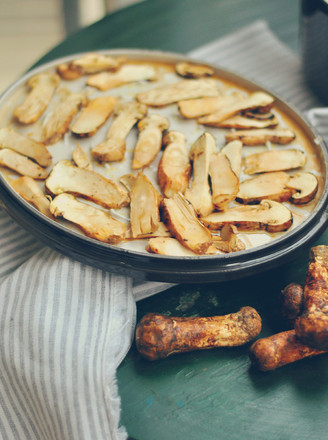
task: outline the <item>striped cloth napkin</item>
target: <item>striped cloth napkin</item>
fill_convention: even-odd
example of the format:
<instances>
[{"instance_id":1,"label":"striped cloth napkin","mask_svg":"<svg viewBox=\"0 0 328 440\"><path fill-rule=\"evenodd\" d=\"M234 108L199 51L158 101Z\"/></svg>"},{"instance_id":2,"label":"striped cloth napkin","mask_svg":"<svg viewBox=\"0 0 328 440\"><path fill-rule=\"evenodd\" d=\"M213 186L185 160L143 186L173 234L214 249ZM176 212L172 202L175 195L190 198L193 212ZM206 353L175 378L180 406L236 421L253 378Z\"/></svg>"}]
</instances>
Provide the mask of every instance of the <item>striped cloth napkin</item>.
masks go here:
<instances>
[{"instance_id":1,"label":"striped cloth napkin","mask_svg":"<svg viewBox=\"0 0 328 440\"><path fill-rule=\"evenodd\" d=\"M120 400L115 379L116 369L126 354L132 342L135 323L135 301L169 287L169 284L153 283L135 283L130 279L87 266L63 256L39 243L11 220L5 211L0 208L0 372L0 437L5 440L123 440L127 438L126 429L120 425ZM190 55L195 58L220 65L257 81L285 99L303 112L320 105L303 82L300 60L273 35L265 22L260 21L193 51Z\"/></svg>"}]
</instances>

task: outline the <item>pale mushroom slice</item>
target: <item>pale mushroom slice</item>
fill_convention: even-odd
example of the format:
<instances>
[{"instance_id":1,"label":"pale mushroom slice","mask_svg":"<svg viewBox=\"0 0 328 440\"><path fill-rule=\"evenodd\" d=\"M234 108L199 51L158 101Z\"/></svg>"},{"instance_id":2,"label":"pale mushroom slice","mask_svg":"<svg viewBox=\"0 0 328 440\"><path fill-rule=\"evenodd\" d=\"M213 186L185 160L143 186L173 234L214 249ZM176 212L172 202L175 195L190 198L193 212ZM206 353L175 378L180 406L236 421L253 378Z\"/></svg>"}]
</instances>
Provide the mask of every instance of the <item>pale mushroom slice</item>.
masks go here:
<instances>
[{"instance_id":1,"label":"pale mushroom slice","mask_svg":"<svg viewBox=\"0 0 328 440\"><path fill-rule=\"evenodd\" d=\"M141 171L137 176L130 193L130 224L132 235L134 238L155 232L159 226L160 219L159 210L160 197L150 181Z\"/></svg>"},{"instance_id":2,"label":"pale mushroom slice","mask_svg":"<svg viewBox=\"0 0 328 440\"><path fill-rule=\"evenodd\" d=\"M118 220L113 218L109 213L85 203L78 201L73 195L64 193L54 198L50 204L50 211L55 218L61 217L68 221L73 223L76 225L89 237L106 243L115 244L121 241L125 238L126 229L123 223Z\"/></svg>"},{"instance_id":3,"label":"pale mushroom slice","mask_svg":"<svg viewBox=\"0 0 328 440\"><path fill-rule=\"evenodd\" d=\"M100 96L89 101L87 105L83 109L81 113L78 117L74 122L70 128L73 134L80 137L88 137L94 135L98 130L106 121L109 117L113 111L119 100L113 96Z\"/></svg>"},{"instance_id":4,"label":"pale mushroom slice","mask_svg":"<svg viewBox=\"0 0 328 440\"><path fill-rule=\"evenodd\" d=\"M174 131L170 131L163 137L163 144L165 148L158 166L157 176L159 184L165 197L173 197L173 195L179 192L184 193L189 184L191 169L191 165L189 159L189 154L186 143L186 137L182 132Z\"/></svg>"},{"instance_id":5,"label":"pale mushroom slice","mask_svg":"<svg viewBox=\"0 0 328 440\"><path fill-rule=\"evenodd\" d=\"M231 92L233 93L222 96L214 96L192 99L183 100L178 102L178 109L181 115L182 116L187 119L198 118L204 115L214 113L223 109L227 106L234 104L243 100L244 96L239 92Z\"/></svg>"},{"instance_id":6,"label":"pale mushroom slice","mask_svg":"<svg viewBox=\"0 0 328 440\"><path fill-rule=\"evenodd\" d=\"M230 202L234 200L239 188L239 179L233 171L228 157L223 153L214 153L210 159L209 174L211 179L212 197L212 201L216 209L220 211L227 209Z\"/></svg>"},{"instance_id":7,"label":"pale mushroom slice","mask_svg":"<svg viewBox=\"0 0 328 440\"><path fill-rule=\"evenodd\" d=\"M291 211L281 203L270 200L262 200L260 204L255 206L238 206L222 212L215 212L206 217L202 218L202 222L209 228L215 230L221 229L224 225L229 224L235 225L239 230L250 231L264 230L271 233L279 232L287 230L290 228L293 222L293 217Z\"/></svg>"},{"instance_id":8,"label":"pale mushroom slice","mask_svg":"<svg viewBox=\"0 0 328 440\"><path fill-rule=\"evenodd\" d=\"M171 237L155 237L150 239L146 247L146 251L156 254L181 257L182 256L193 257L197 256L197 254L184 246L176 239Z\"/></svg>"},{"instance_id":9,"label":"pale mushroom slice","mask_svg":"<svg viewBox=\"0 0 328 440\"><path fill-rule=\"evenodd\" d=\"M296 137L295 133L292 130L283 128L272 129L266 128L268 129L246 130L242 130L234 132L230 132L225 135L226 141L229 142L233 140L241 140L244 145L254 146L258 145L262 145L269 141L274 143L283 145L291 143Z\"/></svg>"},{"instance_id":10,"label":"pale mushroom slice","mask_svg":"<svg viewBox=\"0 0 328 440\"><path fill-rule=\"evenodd\" d=\"M58 195L65 192L73 194L92 201L108 209L113 208L118 209L129 204L129 197L127 192L114 182L93 171L76 167L70 160L61 160L54 167L45 183L46 191L51 195Z\"/></svg>"},{"instance_id":11,"label":"pale mushroom slice","mask_svg":"<svg viewBox=\"0 0 328 440\"><path fill-rule=\"evenodd\" d=\"M152 114L139 121L138 125L139 133L138 139L133 152L132 169L140 169L146 167L155 159L161 148L163 132L169 128L169 119L157 114Z\"/></svg>"},{"instance_id":12,"label":"pale mushroom slice","mask_svg":"<svg viewBox=\"0 0 328 440\"><path fill-rule=\"evenodd\" d=\"M74 162L77 167L89 170L93 170L93 168L89 157L87 153L82 146L78 143L77 143L76 147L73 152L72 154L72 158Z\"/></svg>"},{"instance_id":13,"label":"pale mushroom slice","mask_svg":"<svg viewBox=\"0 0 328 440\"><path fill-rule=\"evenodd\" d=\"M223 128L246 129L256 129L269 128L273 128L277 126L279 122L277 118L263 119L250 118L240 115L236 115L221 122L215 125L218 127Z\"/></svg>"},{"instance_id":14,"label":"pale mushroom slice","mask_svg":"<svg viewBox=\"0 0 328 440\"><path fill-rule=\"evenodd\" d=\"M14 109L14 117L22 124L30 124L36 122L41 116L47 107L52 97L60 82L60 78L57 74L49 72L44 72L33 76L28 80L27 85L30 89L30 90L23 103L18 106Z\"/></svg>"},{"instance_id":15,"label":"pale mushroom slice","mask_svg":"<svg viewBox=\"0 0 328 440\"><path fill-rule=\"evenodd\" d=\"M221 147L220 153L224 153L226 155L230 162L232 171L233 171L238 178L240 178L241 171L242 167L242 142L237 140L236 141L232 141L227 144L222 148Z\"/></svg>"},{"instance_id":16,"label":"pale mushroom slice","mask_svg":"<svg viewBox=\"0 0 328 440\"><path fill-rule=\"evenodd\" d=\"M45 195L37 182L32 178L27 176L23 176L13 181L12 180L11 185L16 192L21 196L29 203L36 207L39 211L48 217L53 219L53 217L50 211L50 197Z\"/></svg>"},{"instance_id":17,"label":"pale mushroom slice","mask_svg":"<svg viewBox=\"0 0 328 440\"><path fill-rule=\"evenodd\" d=\"M216 126L225 120L238 113L242 112L246 110L255 109L264 111L268 111L274 104L274 98L270 95L264 92L254 92L239 102L233 103L212 114L206 115L198 119L198 122L201 124Z\"/></svg>"},{"instance_id":18,"label":"pale mushroom slice","mask_svg":"<svg viewBox=\"0 0 328 440\"><path fill-rule=\"evenodd\" d=\"M175 238L185 247L198 254L204 254L212 244L212 233L198 220L197 215L192 205L179 193L174 195L173 198L165 198L162 203L164 224L166 224L172 235Z\"/></svg>"},{"instance_id":19,"label":"pale mushroom slice","mask_svg":"<svg viewBox=\"0 0 328 440\"><path fill-rule=\"evenodd\" d=\"M90 76L87 81L87 85L91 86L103 91L121 86L129 83L143 81L155 81L157 78L157 71L155 67L151 65L143 64L124 64L120 69L115 72L102 72L95 75Z\"/></svg>"},{"instance_id":20,"label":"pale mushroom slice","mask_svg":"<svg viewBox=\"0 0 328 440\"><path fill-rule=\"evenodd\" d=\"M85 92L71 92L66 89L61 89L60 94L60 98L48 118L47 118L43 127L42 140L45 144L54 144L59 141L68 130L72 120L82 106L86 105L87 101L87 97Z\"/></svg>"},{"instance_id":21,"label":"pale mushroom slice","mask_svg":"<svg viewBox=\"0 0 328 440\"><path fill-rule=\"evenodd\" d=\"M229 224L225 224L222 228L220 232L220 236L213 235L213 246L218 250L225 253L237 252L246 249L245 243L239 239L237 235L238 231L235 225Z\"/></svg>"},{"instance_id":22,"label":"pale mushroom slice","mask_svg":"<svg viewBox=\"0 0 328 440\"><path fill-rule=\"evenodd\" d=\"M106 140L91 149L91 153L94 158L100 162L120 161L124 159L126 144L125 139L135 124L147 114L147 106L133 101L121 105L115 109L115 118L108 131Z\"/></svg>"},{"instance_id":23,"label":"pale mushroom slice","mask_svg":"<svg viewBox=\"0 0 328 440\"><path fill-rule=\"evenodd\" d=\"M124 62L125 58L121 57L114 57L109 55L103 54L93 53L89 53L68 63L62 63L57 66L57 72L63 79L68 80L74 80L84 75L97 73L103 71L113 70L117 70L121 65Z\"/></svg>"},{"instance_id":24,"label":"pale mushroom slice","mask_svg":"<svg viewBox=\"0 0 328 440\"><path fill-rule=\"evenodd\" d=\"M131 191L136 179L136 175L130 173L128 174L122 175L119 180L119 181L128 191L129 192Z\"/></svg>"},{"instance_id":25,"label":"pale mushroom slice","mask_svg":"<svg viewBox=\"0 0 328 440\"><path fill-rule=\"evenodd\" d=\"M300 168L304 166L306 162L306 155L303 151L296 149L289 149L285 150L272 150L266 151L259 153L255 153L248 156L244 159L244 172L249 175L266 172L278 171L282 171Z\"/></svg>"},{"instance_id":26,"label":"pale mushroom slice","mask_svg":"<svg viewBox=\"0 0 328 440\"><path fill-rule=\"evenodd\" d=\"M168 229L164 223L160 221L156 230L156 231L148 233L142 234L136 237L134 237L132 233L131 226L127 231L127 233L125 239L127 241L137 240L144 239L148 239L158 237L171 237L171 235Z\"/></svg>"},{"instance_id":27,"label":"pale mushroom slice","mask_svg":"<svg viewBox=\"0 0 328 440\"><path fill-rule=\"evenodd\" d=\"M185 196L193 206L197 213L199 215L203 217L212 212L214 208L209 182L209 167L212 156L216 151L216 144L215 139L211 133L203 133L195 142L192 146L190 152L190 157L193 162L193 176L190 187L185 192Z\"/></svg>"},{"instance_id":28,"label":"pale mushroom slice","mask_svg":"<svg viewBox=\"0 0 328 440\"><path fill-rule=\"evenodd\" d=\"M50 153L44 144L35 140L28 136L25 136L8 127L3 127L5 128L0 129L0 149L6 148L17 152L34 160L43 167L48 167L52 162L52 157Z\"/></svg>"},{"instance_id":29,"label":"pale mushroom slice","mask_svg":"<svg viewBox=\"0 0 328 440\"><path fill-rule=\"evenodd\" d=\"M27 157L20 154L15 151L5 148L0 150L0 165L10 169L22 175L28 176L38 180L44 180L48 176L48 172L43 168L33 161Z\"/></svg>"},{"instance_id":30,"label":"pale mushroom slice","mask_svg":"<svg viewBox=\"0 0 328 440\"><path fill-rule=\"evenodd\" d=\"M200 78L212 76L214 75L214 69L210 66L193 63L187 62L180 62L175 65L175 69L177 74L183 77L188 78Z\"/></svg>"},{"instance_id":31,"label":"pale mushroom slice","mask_svg":"<svg viewBox=\"0 0 328 440\"><path fill-rule=\"evenodd\" d=\"M259 202L264 199L268 199L280 202L288 201L296 190L287 187L290 177L286 172L280 171L275 172L270 172L259 175L240 183L239 191L236 197L237 201L244 204L254 204Z\"/></svg>"},{"instance_id":32,"label":"pale mushroom slice","mask_svg":"<svg viewBox=\"0 0 328 440\"><path fill-rule=\"evenodd\" d=\"M163 107L174 103L180 101L188 99L199 98L209 96L218 96L220 93L220 88L218 84L214 79L209 78L207 79L198 79L182 80L178 82L143 92L139 93L137 96L138 101L149 106L156 107Z\"/></svg>"},{"instance_id":33,"label":"pale mushroom slice","mask_svg":"<svg viewBox=\"0 0 328 440\"><path fill-rule=\"evenodd\" d=\"M317 192L318 188L318 180L314 174L306 172L299 172L290 176L290 178L287 184L287 187L295 191L291 197L290 201L295 204L305 204L310 202L315 196Z\"/></svg>"}]
</instances>

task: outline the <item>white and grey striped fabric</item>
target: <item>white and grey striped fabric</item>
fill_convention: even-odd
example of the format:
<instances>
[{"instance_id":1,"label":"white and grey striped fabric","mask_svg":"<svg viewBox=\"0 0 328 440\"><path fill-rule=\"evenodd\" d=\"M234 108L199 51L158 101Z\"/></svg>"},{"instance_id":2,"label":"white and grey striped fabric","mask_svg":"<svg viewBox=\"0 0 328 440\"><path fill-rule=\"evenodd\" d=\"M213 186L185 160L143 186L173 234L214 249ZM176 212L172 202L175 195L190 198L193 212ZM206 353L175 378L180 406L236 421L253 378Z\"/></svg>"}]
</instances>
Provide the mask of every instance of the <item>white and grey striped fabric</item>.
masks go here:
<instances>
[{"instance_id":1,"label":"white and grey striped fabric","mask_svg":"<svg viewBox=\"0 0 328 440\"><path fill-rule=\"evenodd\" d=\"M158 283L132 284L132 280L83 265L39 244L11 220L5 211L0 208L0 375L0 437L5 440L122 440L127 438L126 430L119 426L120 410L120 401L115 380L115 371L129 349L132 340L135 322L135 299L146 297L170 286ZM261 82L303 111L319 104L303 83L299 58L276 39L264 22L257 22L250 26L192 52L192 56L205 61L216 63Z\"/></svg>"}]
</instances>

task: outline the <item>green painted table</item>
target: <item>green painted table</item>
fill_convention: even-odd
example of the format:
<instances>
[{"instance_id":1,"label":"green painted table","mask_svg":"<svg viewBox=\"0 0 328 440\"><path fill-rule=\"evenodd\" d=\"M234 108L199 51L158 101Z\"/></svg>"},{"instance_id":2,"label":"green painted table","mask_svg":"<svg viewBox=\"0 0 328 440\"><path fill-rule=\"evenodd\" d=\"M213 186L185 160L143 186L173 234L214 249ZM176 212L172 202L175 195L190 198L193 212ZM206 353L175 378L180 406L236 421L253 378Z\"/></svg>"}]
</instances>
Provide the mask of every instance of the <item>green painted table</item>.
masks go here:
<instances>
[{"instance_id":1,"label":"green painted table","mask_svg":"<svg viewBox=\"0 0 328 440\"><path fill-rule=\"evenodd\" d=\"M261 373L251 368L248 356L248 346L240 348L218 349L173 356L160 362L150 363L140 358L134 346L118 370L118 383L122 401L122 421L131 436L138 440L215 440L251 439L260 440L320 440L328 438L328 356L323 355L296 363L269 373ZM42 58L39 63L75 52L106 48L132 47L186 52L260 18L266 19L274 32L294 50L298 50L298 0L149 0L108 16L97 23L72 35ZM245 305L254 306L263 318L262 337L284 330L284 324L279 315L279 295L282 288L292 281L303 283L308 261L308 249L292 263L276 270L242 280L219 284L197 285L181 285L138 303L138 320L147 312L156 312L179 316L212 315L230 313ZM328 244L328 232L317 243Z\"/></svg>"}]
</instances>

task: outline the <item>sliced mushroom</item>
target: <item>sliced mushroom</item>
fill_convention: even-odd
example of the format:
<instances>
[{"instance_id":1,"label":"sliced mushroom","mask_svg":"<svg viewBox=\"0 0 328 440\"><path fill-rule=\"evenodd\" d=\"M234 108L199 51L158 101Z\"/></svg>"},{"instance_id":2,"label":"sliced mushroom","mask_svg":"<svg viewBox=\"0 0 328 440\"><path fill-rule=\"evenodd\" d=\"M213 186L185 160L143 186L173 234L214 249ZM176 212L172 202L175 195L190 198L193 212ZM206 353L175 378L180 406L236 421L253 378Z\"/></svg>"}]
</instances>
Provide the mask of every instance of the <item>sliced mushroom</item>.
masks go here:
<instances>
[{"instance_id":1,"label":"sliced mushroom","mask_svg":"<svg viewBox=\"0 0 328 440\"><path fill-rule=\"evenodd\" d=\"M170 237L171 235L168 229L164 223L160 221L156 230L156 231L144 234L142 234L136 237L133 236L131 228L128 230L125 239L127 241L137 240L144 239L148 239L158 237Z\"/></svg>"},{"instance_id":2,"label":"sliced mushroom","mask_svg":"<svg viewBox=\"0 0 328 440\"><path fill-rule=\"evenodd\" d=\"M212 156L216 151L216 145L214 137L209 133L204 133L194 143L190 151L190 157L193 162L193 177L190 188L185 191L185 196L193 206L197 213L199 215L203 217L212 212L214 208L209 183L209 167Z\"/></svg>"},{"instance_id":3,"label":"sliced mushroom","mask_svg":"<svg viewBox=\"0 0 328 440\"><path fill-rule=\"evenodd\" d=\"M160 197L150 181L141 171L136 178L135 182L131 190L130 195L131 200L130 205L130 218L132 237L136 238L143 235L152 233L156 231L159 225L160 218L159 213L159 209Z\"/></svg>"},{"instance_id":4,"label":"sliced mushroom","mask_svg":"<svg viewBox=\"0 0 328 440\"><path fill-rule=\"evenodd\" d=\"M118 107L115 111L116 118L110 127L105 141L96 146L91 149L91 153L94 158L101 162L120 161L124 159L126 143L125 139L135 124L147 114L147 107L142 104L135 102L128 102Z\"/></svg>"},{"instance_id":5,"label":"sliced mushroom","mask_svg":"<svg viewBox=\"0 0 328 440\"><path fill-rule=\"evenodd\" d=\"M171 131L164 136L163 141L165 148L158 166L158 171L157 175L159 184L165 197L173 197L173 195L179 192L184 193L189 183L191 168L185 135L183 133L176 131Z\"/></svg>"},{"instance_id":6,"label":"sliced mushroom","mask_svg":"<svg viewBox=\"0 0 328 440\"><path fill-rule=\"evenodd\" d=\"M45 144L54 144L59 141L68 130L73 117L77 114L78 110L87 103L87 98L85 92L81 92L77 93L71 92L66 89L62 89L60 93L60 99L47 120L45 122L43 129L42 139Z\"/></svg>"},{"instance_id":7,"label":"sliced mushroom","mask_svg":"<svg viewBox=\"0 0 328 440\"><path fill-rule=\"evenodd\" d=\"M113 57L109 55L94 53L89 53L71 62L58 65L57 71L62 78L66 80L73 80L87 74L92 74L97 73L102 71L113 70L117 70L121 65L124 60L124 57Z\"/></svg>"},{"instance_id":8,"label":"sliced mushroom","mask_svg":"<svg viewBox=\"0 0 328 440\"><path fill-rule=\"evenodd\" d=\"M103 91L121 86L132 82L143 81L153 81L157 79L157 72L154 66L145 64L124 64L118 71L114 72L102 72L95 75L90 76L87 81L87 84L96 88Z\"/></svg>"},{"instance_id":9,"label":"sliced mushroom","mask_svg":"<svg viewBox=\"0 0 328 440\"><path fill-rule=\"evenodd\" d=\"M254 119L262 121L263 120L277 119L274 113L270 111L268 112L262 113L255 110L254 111L250 110L248 110L242 113L244 117L246 117L249 119Z\"/></svg>"},{"instance_id":10,"label":"sliced mushroom","mask_svg":"<svg viewBox=\"0 0 328 440\"><path fill-rule=\"evenodd\" d=\"M111 96L102 96L89 101L86 107L82 111L78 118L76 119L71 127L71 131L76 135L81 137L90 136L94 135L97 131L106 121L109 117L113 111L118 102L118 98Z\"/></svg>"},{"instance_id":11,"label":"sliced mushroom","mask_svg":"<svg viewBox=\"0 0 328 440\"><path fill-rule=\"evenodd\" d=\"M282 204L271 200L262 200L260 204L256 206L240 206L232 208L222 212L216 212L211 214L206 217L202 218L204 224L211 229L216 230L221 229L224 225L229 224L235 225L240 230L248 231L265 230L274 233L284 231L291 227L293 220L292 214L289 209Z\"/></svg>"},{"instance_id":12,"label":"sliced mushroom","mask_svg":"<svg viewBox=\"0 0 328 440\"><path fill-rule=\"evenodd\" d=\"M179 193L174 195L173 198L164 199L162 204L163 208L163 218L173 237L174 237L184 246L197 254L204 254L212 244L212 236L210 232L198 219L195 211L191 204Z\"/></svg>"},{"instance_id":13,"label":"sliced mushroom","mask_svg":"<svg viewBox=\"0 0 328 440\"><path fill-rule=\"evenodd\" d=\"M214 205L217 210L225 210L228 206L230 202L234 200L239 188L239 179L233 171L228 157L223 153L214 153L210 159L209 174L211 179L212 195L212 200Z\"/></svg>"},{"instance_id":14,"label":"sliced mushroom","mask_svg":"<svg viewBox=\"0 0 328 440\"><path fill-rule=\"evenodd\" d=\"M173 256L191 256L195 257L197 254L184 246L176 239L171 237L156 237L150 239L146 248L149 253L153 253L162 255Z\"/></svg>"},{"instance_id":15,"label":"sliced mushroom","mask_svg":"<svg viewBox=\"0 0 328 440\"><path fill-rule=\"evenodd\" d=\"M54 217L61 217L68 221L77 225L87 236L103 242L115 244L123 240L125 236L126 229L123 223L112 217L109 213L85 203L79 202L73 195L64 193L54 198L50 205L50 210Z\"/></svg>"},{"instance_id":16,"label":"sliced mushroom","mask_svg":"<svg viewBox=\"0 0 328 440\"><path fill-rule=\"evenodd\" d=\"M119 181L129 192L131 191L136 179L136 177L135 175L130 173L131 174L126 174L122 176L121 176Z\"/></svg>"},{"instance_id":17,"label":"sliced mushroom","mask_svg":"<svg viewBox=\"0 0 328 440\"><path fill-rule=\"evenodd\" d=\"M141 119L138 124L139 134L138 139L133 152L132 169L139 169L147 166L155 159L161 148L163 131L169 129L169 120L161 115L153 114Z\"/></svg>"},{"instance_id":18,"label":"sliced mushroom","mask_svg":"<svg viewBox=\"0 0 328 440\"><path fill-rule=\"evenodd\" d=\"M262 145L269 141L274 143L281 144L287 144L293 141L296 137L295 133L289 129L271 129L267 129L249 130L242 130L234 132L230 132L225 135L227 142L234 140L241 140L244 145L256 146L257 145Z\"/></svg>"},{"instance_id":19,"label":"sliced mushroom","mask_svg":"<svg viewBox=\"0 0 328 440\"><path fill-rule=\"evenodd\" d=\"M214 113L223 109L227 106L234 104L243 100L244 96L239 92L234 92L230 94L223 96L213 96L194 99L190 99L184 100L178 102L178 109L181 115L185 118L189 119L194 118L198 118L204 115Z\"/></svg>"},{"instance_id":20,"label":"sliced mushroom","mask_svg":"<svg viewBox=\"0 0 328 440\"><path fill-rule=\"evenodd\" d=\"M215 113L204 116L198 119L198 122L201 124L216 126L225 120L236 114L246 110L255 109L262 109L262 111L268 111L272 107L274 102L274 98L270 95L264 92L255 92L251 94L250 93L249 97L245 98L239 102L226 106L220 110Z\"/></svg>"},{"instance_id":21,"label":"sliced mushroom","mask_svg":"<svg viewBox=\"0 0 328 440\"><path fill-rule=\"evenodd\" d=\"M277 118L267 119L262 119L250 118L240 115L236 115L221 122L215 125L220 128L224 128L245 129L253 129L272 128L277 126L279 122Z\"/></svg>"},{"instance_id":22,"label":"sliced mushroom","mask_svg":"<svg viewBox=\"0 0 328 440\"><path fill-rule=\"evenodd\" d=\"M140 102L149 106L158 107L166 106L182 100L197 98L208 96L218 96L220 93L219 84L213 79L192 79L190 80L182 80L176 83L146 91L138 94L136 99Z\"/></svg>"},{"instance_id":23,"label":"sliced mushroom","mask_svg":"<svg viewBox=\"0 0 328 440\"><path fill-rule=\"evenodd\" d=\"M264 172L281 171L299 168L304 166L306 161L306 155L303 151L295 149L290 149L286 150L272 150L259 153L254 153L245 158L245 164L244 173L250 175Z\"/></svg>"},{"instance_id":24,"label":"sliced mushroom","mask_svg":"<svg viewBox=\"0 0 328 440\"><path fill-rule=\"evenodd\" d=\"M42 115L49 103L55 91L59 84L60 80L59 76L56 73L44 72L33 76L28 80L27 85L30 89L30 90L23 103L14 109L14 116L21 124L30 124L36 122Z\"/></svg>"},{"instance_id":25,"label":"sliced mushroom","mask_svg":"<svg viewBox=\"0 0 328 440\"><path fill-rule=\"evenodd\" d=\"M214 74L214 70L210 67L205 65L197 64L186 62L181 62L176 64L175 69L177 74L183 77L190 78L199 78L211 76Z\"/></svg>"},{"instance_id":26,"label":"sliced mushroom","mask_svg":"<svg viewBox=\"0 0 328 440\"><path fill-rule=\"evenodd\" d=\"M122 188L112 181L93 171L76 167L68 160L61 160L54 167L45 183L47 192L51 195L58 195L65 192L80 196L96 203L106 208L120 208L127 205L129 201L128 193Z\"/></svg>"},{"instance_id":27,"label":"sliced mushroom","mask_svg":"<svg viewBox=\"0 0 328 440\"><path fill-rule=\"evenodd\" d=\"M225 224L222 228L220 232L220 237L217 236L213 236L213 246L218 250L225 253L237 252L238 251L245 250L246 247L244 243L239 239L237 235L238 231L234 225L230 224Z\"/></svg>"},{"instance_id":28,"label":"sliced mushroom","mask_svg":"<svg viewBox=\"0 0 328 440\"><path fill-rule=\"evenodd\" d=\"M75 149L72 154L72 158L74 162L77 167L89 170L93 170L93 168L89 157L86 152L80 144L78 142Z\"/></svg>"},{"instance_id":29,"label":"sliced mushroom","mask_svg":"<svg viewBox=\"0 0 328 440\"><path fill-rule=\"evenodd\" d=\"M42 213L48 217L53 218L53 217L50 211L50 197L46 196L38 184L33 178L27 176L23 176L13 181L12 180L11 185L16 192L20 195L28 202L34 206Z\"/></svg>"},{"instance_id":30,"label":"sliced mushroom","mask_svg":"<svg viewBox=\"0 0 328 440\"><path fill-rule=\"evenodd\" d=\"M232 141L225 145L220 151L220 152L225 154L229 160L231 165L232 170L238 178L240 177L242 165L242 142L238 141Z\"/></svg>"},{"instance_id":31,"label":"sliced mushroom","mask_svg":"<svg viewBox=\"0 0 328 440\"><path fill-rule=\"evenodd\" d=\"M5 148L16 151L16 152L35 160L40 166L46 167L50 165L52 161L52 157L50 153L44 144L40 142L34 141L31 137L23 135L17 132L10 128L5 127L5 128L0 129L0 149Z\"/></svg>"},{"instance_id":32,"label":"sliced mushroom","mask_svg":"<svg viewBox=\"0 0 328 440\"><path fill-rule=\"evenodd\" d=\"M291 202L295 204L304 204L310 202L315 196L317 192L318 188L318 181L316 177L312 173L304 172L298 172L291 176L287 184L287 187L292 189L294 192L291 198Z\"/></svg>"},{"instance_id":33,"label":"sliced mushroom","mask_svg":"<svg viewBox=\"0 0 328 440\"><path fill-rule=\"evenodd\" d=\"M289 200L295 191L294 189L288 188L288 183L290 176L282 171L280 172L270 172L262 174L250 179L246 180L240 184L239 191L236 197L236 200L241 203L250 204L258 203L265 198L279 202L284 202Z\"/></svg>"},{"instance_id":34,"label":"sliced mushroom","mask_svg":"<svg viewBox=\"0 0 328 440\"><path fill-rule=\"evenodd\" d=\"M33 161L27 157L20 154L12 150L4 148L0 150L0 165L10 169L22 175L28 176L38 180L43 180L48 176L48 172L43 168Z\"/></svg>"}]
</instances>

